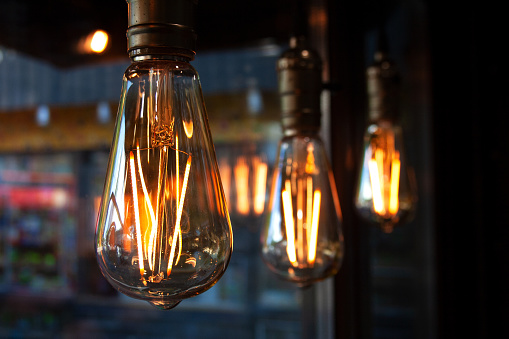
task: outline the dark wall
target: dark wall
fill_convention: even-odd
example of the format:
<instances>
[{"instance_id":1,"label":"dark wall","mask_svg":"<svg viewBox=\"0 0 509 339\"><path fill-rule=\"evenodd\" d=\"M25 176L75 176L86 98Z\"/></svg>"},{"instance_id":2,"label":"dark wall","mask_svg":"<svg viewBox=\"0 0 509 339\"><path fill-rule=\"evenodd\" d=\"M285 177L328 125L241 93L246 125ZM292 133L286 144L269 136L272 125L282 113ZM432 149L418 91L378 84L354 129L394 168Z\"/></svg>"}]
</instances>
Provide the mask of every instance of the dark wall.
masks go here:
<instances>
[{"instance_id":1,"label":"dark wall","mask_svg":"<svg viewBox=\"0 0 509 339\"><path fill-rule=\"evenodd\" d=\"M438 297L439 331L441 338L453 338L472 337L480 338L509 337L509 329L504 325L508 313L509 295L507 288L509 284L509 225L507 214L509 207L508 191L509 187L509 142L507 136L507 114L509 110L507 99L507 62L504 53L507 27L505 27L500 6L491 7L489 3L475 4L467 1L459 7L437 1L429 1L429 20L431 37L433 113L435 164L437 259L439 293Z\"/></svg>"},{"instance_id":2,"label":"dark wall","mask_svg":"<svg viewBox=\"0 0 509 339\"><path fill-rule=\"evenodd\" d=\"M426 323L435 328L437 338L509 338L509 330L505 324L509 308L509 218L509 144L507 118L509 111L507 95L507 54L503 53L507 38L502 9L486 3L463 3L459 6L436 0L411 1L418 10L423 48L413 55L425 68L415 71L413 84L421 86L417 95L427 96L429 139L424 141L432 156L419 166L428 168L426 186L419 189L430 201L428 218L432 241L429 245L434 269L429 275L434 286L433 298ZM363 124L365 105L364 71L366 66L366 39L376 25L387 22L393 13L408 5L405 1L329 1L331 79L339 84L339 89L332 97L331 137L333 148L333 165L340 192L345 222L345 242L348 246L344 265L336 281L337 338L371 338L370 307L371 275L365 268L369 263L369 248L364 227L354 214L351 201L356 163L355 149L359 147L360 128ZM403 30L389 33L389 40L412 39L415 32Z\"/></svg>"}]
</instances>

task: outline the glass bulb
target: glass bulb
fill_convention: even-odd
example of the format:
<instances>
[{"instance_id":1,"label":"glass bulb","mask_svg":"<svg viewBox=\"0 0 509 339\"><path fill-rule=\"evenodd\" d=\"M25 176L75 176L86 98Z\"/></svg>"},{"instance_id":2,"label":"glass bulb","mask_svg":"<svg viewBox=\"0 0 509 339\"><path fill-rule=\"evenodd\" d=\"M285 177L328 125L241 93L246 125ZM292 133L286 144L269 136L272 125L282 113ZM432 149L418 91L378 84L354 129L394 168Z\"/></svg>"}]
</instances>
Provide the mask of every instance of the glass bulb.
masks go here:
<instances>
[{"instance_id":1,"label":"glass bulb","mask_svg":"<svg viewBox=\"0 0 509 339\"><path fill-rule=\"evenodd\" d=\"M360 214L368 220L379 224L385 232L391 232L396 224L404 221L410 216L414 205L415 195L414 189L409 178L409 172L405 162L402 133L401 128L389 121L382 120L368 126L365 136L365 140L362 163L356 191L355 204Z\"/></svg>"},{"instance_id":2,"label":"glass bulb","mask_svg":"<svg viewBox=\"0 0 509 339\"><path fill-rule=\"evenodd\" d=\"M282 139L279 146L278 161L273 179L269 205L270 214L261 235L262 247L262 256L267 266L281 278L297 283L303 288L337 273L341 265L344 247L341 226L341 212L333 177L321 139L316 134L287 136Z\"/></svg>"},{"instance_id":3,"label":"glass bulb","mask_svg":"<svg viewBox=\"0 0 509 339\"><path fill-rule=\"evenodd\" d=\"M169 309L177 305L182 299L194 296L207 290L217 282L227 267L232 251L232 230L223 192L202 96L198 75L186 59L176 57L169 60L154 59L134 62L125 72L122 92L96 232L96 251L99 265L104 276L119 291L131 297L146 300L160 308Z\"/></svg>"}]
</instances>

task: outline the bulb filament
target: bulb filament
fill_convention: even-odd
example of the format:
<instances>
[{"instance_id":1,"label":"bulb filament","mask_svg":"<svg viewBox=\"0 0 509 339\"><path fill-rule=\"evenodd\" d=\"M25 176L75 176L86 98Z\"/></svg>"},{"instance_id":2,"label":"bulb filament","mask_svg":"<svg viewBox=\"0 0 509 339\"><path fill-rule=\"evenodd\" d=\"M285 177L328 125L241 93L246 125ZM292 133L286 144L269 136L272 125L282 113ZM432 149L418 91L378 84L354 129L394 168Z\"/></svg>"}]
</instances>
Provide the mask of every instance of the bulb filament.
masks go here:
<instances>
[{"instance_id":1,"label":"bulb filament","mask_svg":"<svg viewBox=\"0 0 509 339\"><path fill-rule=\"evenodd\" d=\"M285 227L287 242L287 253L290 263L295 267L304 267L313 266L316 259L317 243L319 224L321 197L321 193L319 189L313 190L313 184L312 177L308 176L305 181L306 183L306 188L304 193L304 180L298 180L296 197L297 207L295 213L297 220L295 224L292 193L292 184L290 180L285 180L285 188L282 192L282 198Z\"/></svg>"},{"instance_id":2,"label":"bulb filament","mask_svg":"<svg viewBox=\"0 0 509 339\"><path fill-rule=\"evenodd\" d=\"M144 274L143 251L141 235L140 216L138 202L136 183L136 178L134 161L134 157L132 151L130 153L130 162L131 178L133 194L134 205L135 215L135 224L137 235L138 259L139 267L142 278Z\"/></svg>"},{"instance_id":3,"label":"bulb filament","mask_svg":"<svg viewBox=\"0 0 509 339\"><path fill-rule=\"evenodd\" d=\"M170 257L168 262L168 266L167 275L169 276L171 273L176 246L176 242L177 238L181 238L181 232L180 223L182 214L183 204L185 197L187 186L187 181L188 181L191 162L191 157L190 155L187 161L184 178L183 184L182 191L180 195L176 221L174 231L170 253ZM182 246L180 244L179 248L179 252L178 256L179 258Z\"/></svg>"},{"instance_id":4,"label":"bulb filament","mask_svg":"<svg viewBox=\"0 0 509 339\"><path fill-rule=\"evenodd\" d=\"M375 151L374 158L370 159L368 165L373 202L373 210L379 215L385 217L391 217L397 214L399 207L399 191L400 169L401 166L399 156L399 152L395 151L392 153L392 157L388 163L389 167L384 166L384 160L385 154L382 149L376 149Z\"/></svg>"},{"instance_id":5,"label":"bulb filament","mask_svg":"<svg viewBox=\"0 0 509 339\"><path fill-rule=\"evenodd\" d=\"M166 277L170 276L173 267L180 259L182 248L182 233L181 224L183 210L188 183L192 157L188 154L182 185L180 185L179 170L179 141L177 135L171 144L176 148L166 146L156 147L159 153L156 192L151 194L147 187L147 181L149 177L150 167L146 168L142 165L141 151L146 149L142 149L138 146L129 155L129 167L131 182L138 260L141 279L146 286L148 282L160 282L165 278L162 269L163 260L167 260ZM168 149L175 150L176 171L175 178L175 200L176 204L175 223L172 231L166 231L162 221L167 219L167 206L166 201L171 195L167 181ZM151 273L147 280L145 277L146 269L145 260ZM167 234L172 235L167 241ZM169 141L166 134L164 140Z\"/></svg>"}]
</instances>

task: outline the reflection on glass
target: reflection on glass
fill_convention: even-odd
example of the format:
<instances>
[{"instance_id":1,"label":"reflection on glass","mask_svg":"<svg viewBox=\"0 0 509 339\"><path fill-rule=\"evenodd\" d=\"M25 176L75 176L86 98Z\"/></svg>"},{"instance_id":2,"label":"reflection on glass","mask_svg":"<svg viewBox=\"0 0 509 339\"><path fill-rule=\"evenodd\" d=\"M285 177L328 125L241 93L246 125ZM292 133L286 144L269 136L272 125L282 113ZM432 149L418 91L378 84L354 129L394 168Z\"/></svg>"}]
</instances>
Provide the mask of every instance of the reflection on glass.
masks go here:
<instances>
[{"instance_id":1,"label":"reflection on glass","mask_svg":"<svg viewBox=\"0 0 509 339\"><path fill-rule=\"evenodd\" d=\"M236 203L237 212L242 215L248 215L252 211L254 215L261 215L264 211L266 191L266 186L268 166L267 162L261 157L257 155L254 155L249 158L245 156L239 156L234 167L234 173L236 193L237 198Z\"/></svg>"}]
</instances>

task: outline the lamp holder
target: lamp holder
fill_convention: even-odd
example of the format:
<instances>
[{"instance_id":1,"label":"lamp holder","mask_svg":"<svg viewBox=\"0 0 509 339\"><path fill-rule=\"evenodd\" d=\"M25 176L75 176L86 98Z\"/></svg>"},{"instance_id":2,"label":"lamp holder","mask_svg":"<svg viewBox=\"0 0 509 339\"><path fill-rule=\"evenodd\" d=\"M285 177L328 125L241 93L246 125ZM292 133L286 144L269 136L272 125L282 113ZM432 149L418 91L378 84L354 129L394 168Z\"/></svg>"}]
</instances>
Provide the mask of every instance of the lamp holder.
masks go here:
<instances>
[{"instance_id":1,"label":"lamp holder","mask_svg":"<svg viewBox=\"0 0 509 339\"><path fill-rule=\"evenodd\" d=\"M394 62L390 59L386 50L386 45L383 39L374 57L374 63L366 69L368 100L368 117L371 122L386 120L394 122L399 118L399 91L400 79L399 74Z\"/></svg>"},{"instance_id":2,"label":"lamp holder","mask_svg":"<svg viewBox=\"0 0 509 339\"><path fill-rule=\"evenodd\" d=\"M322 62L319 53L307 47L305 37L292 37L290 41L290 47L282 54L278 60L277 65L279 92L281 99L281 121L284 135L289 136L308 133L319 133L321 116L320 105L320 97L323 86L321 77L322 75Z\"/></svg>"},{"instance_id":3,"label":"lamp holder","mask_svg":"<svg viewBox=\"0 0 509 339\"><path fill-rule=\"evenodd\" d=\"M191 60L194 58L196 47L195 16L197 4L197 0L175 0L171 1L161 0L126 0L128 5L128 27L127 31L128 49L129 56L133 59L149 55L179 55Z\"/></svg>"}]
</instances>

